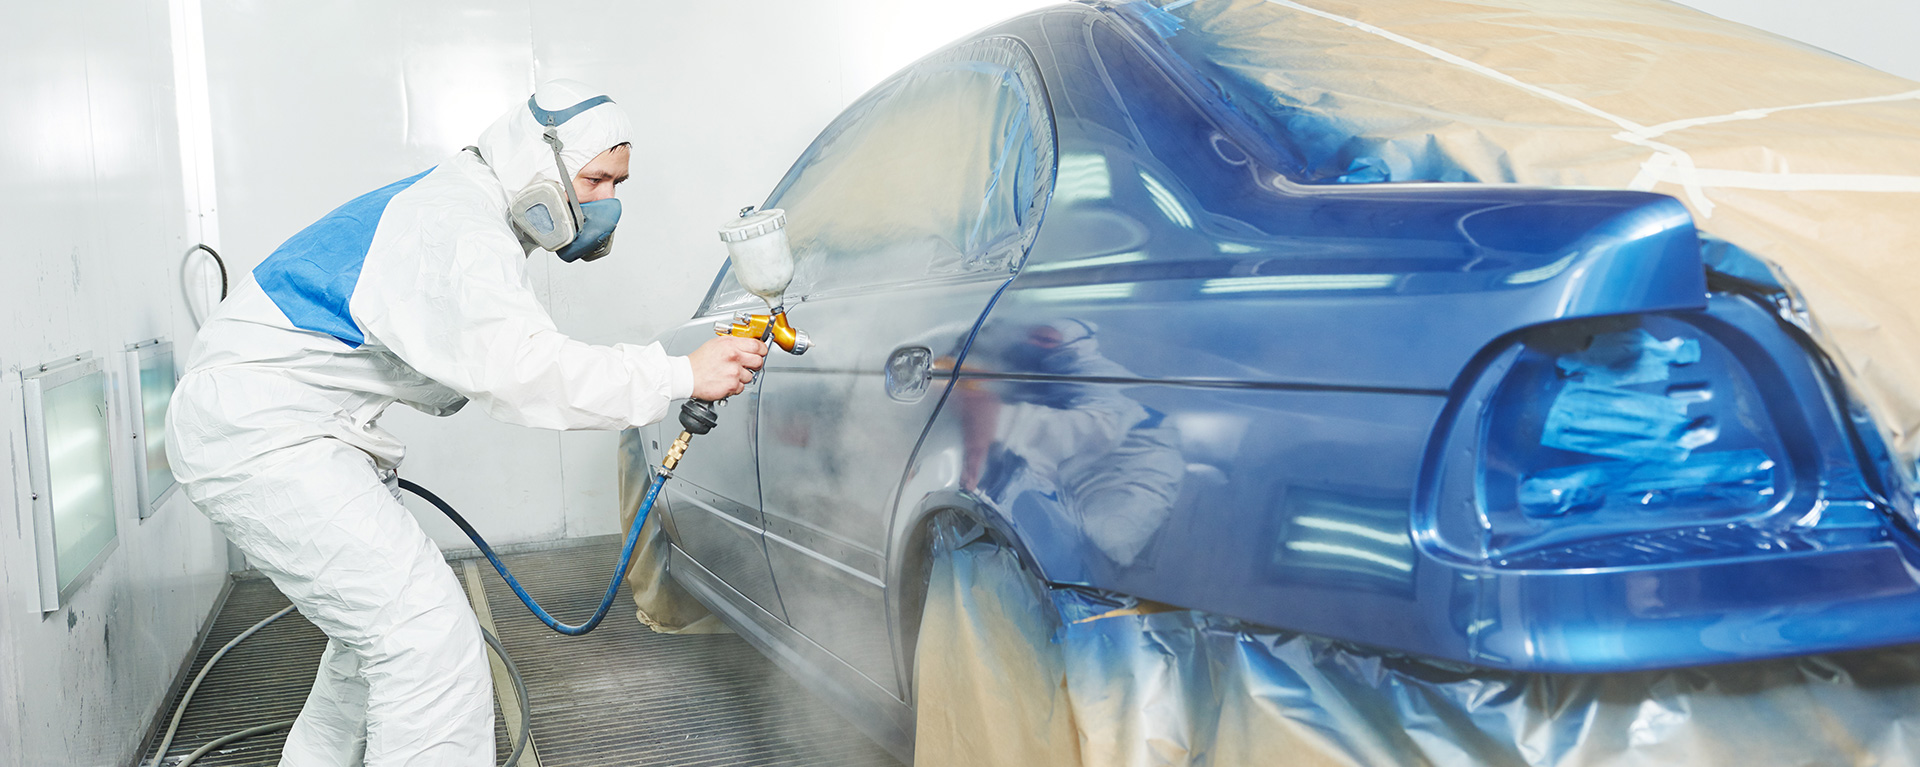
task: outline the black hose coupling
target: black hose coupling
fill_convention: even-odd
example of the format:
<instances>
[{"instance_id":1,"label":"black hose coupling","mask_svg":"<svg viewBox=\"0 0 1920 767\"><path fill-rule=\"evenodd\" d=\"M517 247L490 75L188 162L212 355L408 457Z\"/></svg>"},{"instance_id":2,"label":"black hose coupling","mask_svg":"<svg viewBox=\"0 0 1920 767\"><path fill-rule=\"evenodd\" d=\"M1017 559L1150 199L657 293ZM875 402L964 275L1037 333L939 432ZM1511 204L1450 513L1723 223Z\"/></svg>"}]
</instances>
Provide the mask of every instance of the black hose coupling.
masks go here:
<instances>
[{"instance_id":1,"label":"black hose coupling","mask_svg":"<svg viewBox=\"0 0 1920 767\"><path fill-rule=\"evenodd\" d=\"M717 423L718 415L711 402L697 399L688 399L681 409L679 420L685 431L695 435L704 435L710 432Z\"/></svg>"}]
</instances>

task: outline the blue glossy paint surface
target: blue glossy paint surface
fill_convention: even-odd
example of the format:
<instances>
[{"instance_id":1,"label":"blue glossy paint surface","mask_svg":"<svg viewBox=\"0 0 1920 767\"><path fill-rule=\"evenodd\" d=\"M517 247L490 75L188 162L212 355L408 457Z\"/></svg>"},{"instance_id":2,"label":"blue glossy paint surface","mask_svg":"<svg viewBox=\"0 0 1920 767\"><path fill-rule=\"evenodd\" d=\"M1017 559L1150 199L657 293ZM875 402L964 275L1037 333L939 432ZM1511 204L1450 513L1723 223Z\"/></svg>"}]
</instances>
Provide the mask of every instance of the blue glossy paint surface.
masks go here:
<instances>
[{"instance_id":1,"label":"blue glossy paint surface","mask_svg":"<svg viewBox=\"0 0 1920 767\"><path fill-rule=\"evenodd\" d=\"M1643 193L1456 185L1303 186L1260 164L1247 136L1161 72L1151 38L1096 9L1061 9L1001 27L1029 43L1046 77L1060 147L1054 195L1026 263L986 317L915 460L959 462L959 494L1014 535L1046 577L1400 651L1516 670L1584 672L1676 666L1859 648L1920 639L1920 549L1878 496L1872 429L1852 429L1845 401L1801 342L1757 299L1708 291L1698 235L1677 201ZM1552 495L1572 477L1606 488L1599 499ZM1721 483L1701 493L1669 475L1680 470ZM1608 407L1638 416L1628 424L1608 420Z\"/></svg>"}]
</instances>

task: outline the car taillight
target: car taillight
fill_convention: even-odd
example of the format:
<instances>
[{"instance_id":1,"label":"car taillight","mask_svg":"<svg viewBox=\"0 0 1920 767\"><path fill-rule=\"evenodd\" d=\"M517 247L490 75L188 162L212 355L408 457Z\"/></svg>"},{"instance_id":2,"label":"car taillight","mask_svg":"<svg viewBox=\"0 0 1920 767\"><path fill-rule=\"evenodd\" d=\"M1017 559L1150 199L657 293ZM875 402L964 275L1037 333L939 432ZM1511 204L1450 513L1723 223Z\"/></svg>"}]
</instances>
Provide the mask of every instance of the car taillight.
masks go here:
<instances>
[{"instance_id":1,"label":"car taillight","mask_svg":"<svg viewBox=\"0 0 1920 767\"><path fill-rule=\"evenodd\" d=\"M1486 399L1478 432L1477 484L1486 555L1500 565L1526 567L1587 558L1567 547L1609 539L1631 538L1630 550L1662 546L1646 533L1727 523L1768 513L1792 491L1787 451L1751 372L1727 342L1739 343L1736 333L1715 334L1709 320L1691 321L1683 316L1650 315L1570 323L1538 330L1521 339L1501 380Z\"/></svg>"},{"instance_id":2,"label":"car taillight","mask_svg":"<svg viewBox=\"0 0 1920 767\"><path fill-rule=\"evenodd\" d=\"M1728 413L1714 402L1743 394L1744 379L1702 363L1702 339L1681 329L1673 338L1658 338L1643 328L1593 334L1584 348L1551 355L1553 380L1538 380L1536 389L1505 392L1510 398L1531 400L1535 408L1552 393L1537 443L1553 452L1538 451L1522 463L1517 485L1520 507L1529 516L1557 516L1625 508L1646 509L1702 500L1721 508L1757 509L1771 502L1774 458L1761 448L1724 449L1721 430ZM1534 364L1549 362L1542 353ZM1501 425L1490 424L1491 436Z\"/></svg>"}]
</instances>

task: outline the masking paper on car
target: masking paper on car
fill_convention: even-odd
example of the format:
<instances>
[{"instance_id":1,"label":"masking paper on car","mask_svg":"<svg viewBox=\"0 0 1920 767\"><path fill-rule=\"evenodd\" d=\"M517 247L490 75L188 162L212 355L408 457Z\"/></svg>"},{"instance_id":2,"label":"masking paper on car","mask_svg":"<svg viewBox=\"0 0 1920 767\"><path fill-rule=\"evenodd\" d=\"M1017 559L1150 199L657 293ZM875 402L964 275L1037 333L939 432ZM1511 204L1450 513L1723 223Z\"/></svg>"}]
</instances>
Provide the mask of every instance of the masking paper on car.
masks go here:
<instances>
[{"instance_id":1,"label":"masking paper on car","mask_svg":"<svg viewBox=\"0 0 1920 767\"><path fill-rule=\"evenodd\" d=\"M1909 480L1920 443L1920 274L1913 251L1920 243L1920 85L1806 45L1660 0L1153 0L1119 6L1160 35L1168 49L1272 144L1281 171L1293 183L1471 182L1634 189L1670 194L1686 204L1704 233L1764 260L1811 313L1815 335L1875 418Z\"/></svg>"},{"instance_id":2,"label":"masking paper on car","mask_svg":"<svg viewBox=\"0 0 1920 767\"><path fill-rule=\"evenodd\" d=\"M730 629L679 584L669 577L667 570L667 536L663 529L667 500L662 493L645 522L626 575L626 581L637 608L637 618L654 632L670 634L697 634L730 633ZM629 530L653 478L652 466L643 449L644 439L638 429L627 429L620 434L618 475L621 530Z\"/></svg>"},{"instance_id":3,"label":"masking paper on car","mask_svg":"<svg viewBox=\"0 0 1920 767\"><path fill-rule=\"evenodd\" d=\"M1913 764L1920 756L1920 646L1699 668L1600 675L1559 675L1501 672L1421 660L1191 611L1069 588L1047 588L1025 572L1013 553L978 530L948 523L937 530L929 591L917 651L917 765L1060 767L1184 765L1569 766Z\"/></svg>"}]
</instances>

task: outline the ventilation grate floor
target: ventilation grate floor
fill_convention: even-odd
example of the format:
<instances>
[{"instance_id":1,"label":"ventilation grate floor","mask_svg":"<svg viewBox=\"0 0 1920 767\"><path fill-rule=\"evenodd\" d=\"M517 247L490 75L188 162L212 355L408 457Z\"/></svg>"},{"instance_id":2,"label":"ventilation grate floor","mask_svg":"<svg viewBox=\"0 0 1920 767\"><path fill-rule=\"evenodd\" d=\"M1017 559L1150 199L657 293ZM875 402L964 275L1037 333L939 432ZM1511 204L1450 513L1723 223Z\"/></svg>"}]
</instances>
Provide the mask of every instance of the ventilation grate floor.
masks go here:
<instances>
[{"instance_id":1,"label":"ventilation grate floor","mask_svg":"<svg viewBox=\"0 0 1920 767\"><path fill-rule=\"evenodd\" d=\"M310 687L327 638L296 611L278 620L235 647L206 678L189 706L164 764L172 764L216 737L255 726L293 718L298 713ZM190 681L220 647L249 627L289 604L286 598L264 577L236 581L186 677ZM281 731L230 744L229 749L202 758L197 765L276 765L286 733ZM161 730L170 721L184 692L184 683L159 720ZM158 732L140 765L152 765Z\"/></svg>"},{"instance_id":2,"label":"ventilation grate floor","mask_svg":"<svg viewBox=\"0 0 1920 767\"><path fill-rule=\"evenodd\" d=\"M636 621L625 589L604 624L585 637L563 637L545 628L521 606L490 566L480 563L496 632L526 679L531 697L534 747L541 767L588 765L643 765L772 767L806 765L897 767L897 761L737 636L673 636L654 634ZM220 662L196 694L163 765L169 765L219 735L296 716L309 688L326 638L296 611L245 641ZM610 538L579 546L502 558L543 606L569 623L583 620L599 602L618 553L618 541ZM255 578L237 582L188 675L189 680L227 640L288 603L269 581ZM208 767L277 765L284 732L241 741L196 763ZM500 761L509 753L504 719L496 709L496 742ZM178 703L177 695L160 722L163 728ZM140 764L152 764L154 742Z\"/></svg>"}]
</instances>

